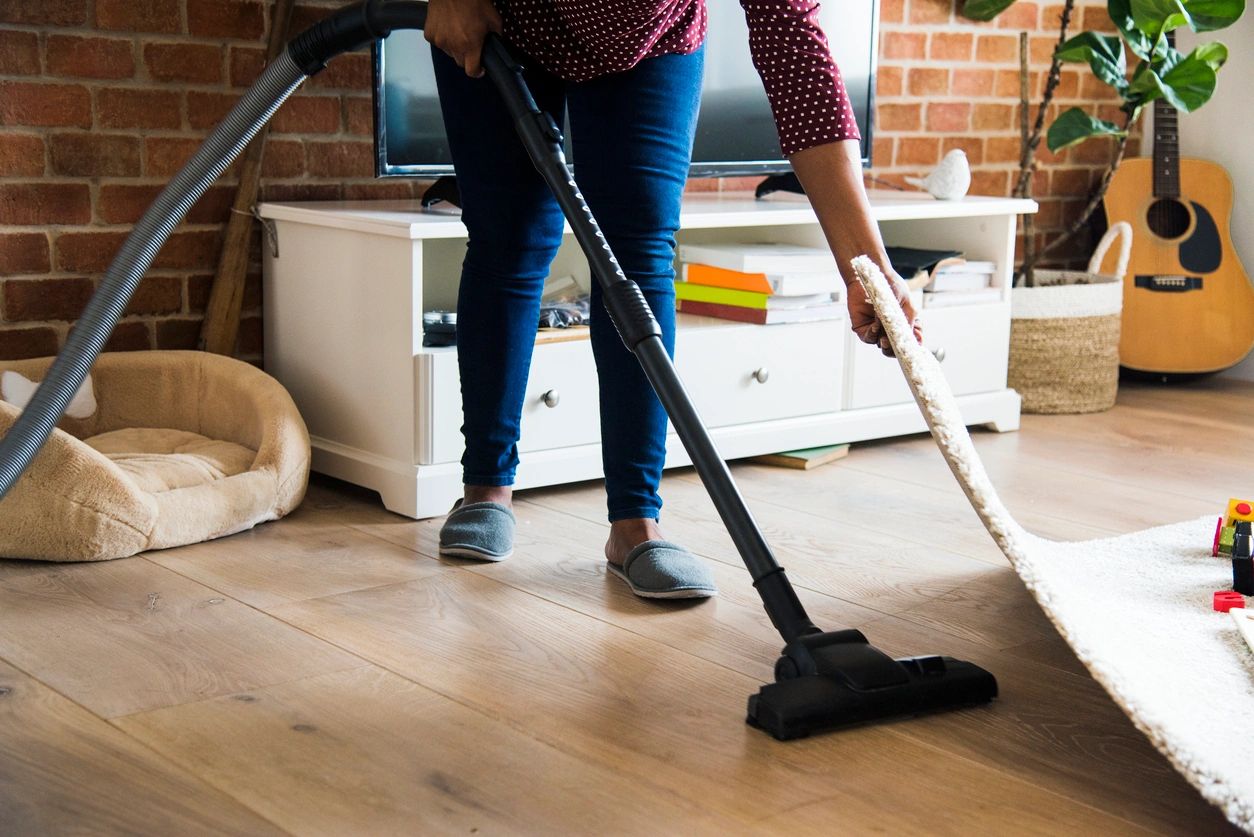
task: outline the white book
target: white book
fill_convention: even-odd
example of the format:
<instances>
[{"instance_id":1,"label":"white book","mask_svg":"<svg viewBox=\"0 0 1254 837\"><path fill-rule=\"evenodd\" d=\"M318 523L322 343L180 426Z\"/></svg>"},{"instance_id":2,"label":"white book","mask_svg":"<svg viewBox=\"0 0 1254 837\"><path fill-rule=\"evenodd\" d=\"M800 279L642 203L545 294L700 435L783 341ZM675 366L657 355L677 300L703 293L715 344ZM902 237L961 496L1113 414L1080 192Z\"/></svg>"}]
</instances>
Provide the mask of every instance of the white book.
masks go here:
<instances>
[{"instance_id":1,"label":"white book","mask_svg":"<svg viewBox=\"0 0 1254 837\"><path fill-rule=\"evenodd\" d=\"M772 296L767 298L766 305L767 310L792 310L830 304L838 300L838 295L830 292L798 296Z\"/></svg>"},{"instance_id":2,"label":"white book","mask_svg":"<svg viewBox=\"0 0 1254 837\"><path fill-rule=\"evenodd\" d=\"M931 293L975 290L989 287L992 278L991 274L974 272L948 272L936 274L924 290Z\"/></svg>"},{"instance_id":3,"label":"white book","mask_svg":"<svg viewBox=\"0 0 1254 837\"><path fill-rule=\"evenodd\" d=\"M834 257L829 249L778 243L729 243L725 244L684 244L679 246L678 254L681 261L699 263L746 273L778 274L804 272L837 271Z\"/></svg>"},{"instance_id":4,"label":"white book","mask_svg":"<svg viewBox=\"0 0 1254 837\"><path fill-rule=\"evenodd\" d=\"M765 274L765 280L771 288L771 293L778 296L799 296L823 293L839 294L844 288L843 282L834 268L830 270L777 274ZM681 264L680 281L688 281L688 263Z\"/></svg>"},{"instance_id":5,"label":"white book","mask_svg":"<svg viewBox=\"0 0 1254 837\"><path fill-rule=\"evenodd\" d=\"M935 272L937 276L947 273L985 273L992 274L996 272L997 266L995 262L989 261L956 261L949 264L943 264L937 267Z\"/></svg>"},{"instance_id":6,"label":"white book","mask_svg":"<svg viewBox=\"0 0 1254 837\"><path fill-rule=\"evenodd\" d=\"M976 290L943 292L939 293L924 293L923 298L923 304L925 308L936 308L988 303L999 301L1001 294L1001 288L984 288Z\"/></svg>"}]
</instances>

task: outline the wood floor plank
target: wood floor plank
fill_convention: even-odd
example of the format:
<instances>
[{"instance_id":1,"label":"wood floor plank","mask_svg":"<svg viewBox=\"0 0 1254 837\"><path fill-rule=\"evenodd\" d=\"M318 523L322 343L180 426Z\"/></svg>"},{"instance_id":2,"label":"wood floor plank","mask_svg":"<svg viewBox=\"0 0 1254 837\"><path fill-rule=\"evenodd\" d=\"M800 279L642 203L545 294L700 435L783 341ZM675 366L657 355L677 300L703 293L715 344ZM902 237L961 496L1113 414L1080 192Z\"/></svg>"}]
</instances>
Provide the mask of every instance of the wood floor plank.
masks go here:
<instances>
[{"instance_id":1,"label":"wood floor plank","mask_svg":"<svg viewBox=\"0 0 1254 837\"><path fill-rule=\"evenodd\" d=\"M283 833L270 822L161 757L4 661L0 661L0 833L7 834L263 835Z\"/></svg>"},{"instance_id":2,"label":"wood floor plank","mask_svg":"<svg viewBox=\"0 0 1254 837\"><path fill-rule=\"evenodd\" d=\"M771 816L818 799L847 795L893 800L881 814L886 828L923 829L942 794L956 811L990 812L1029 831L1070 828L1126 830L1130 823L963 758L952 757L908 739L890 728L869 728L782 745L743 725L744 700L759 682L470 572L452 572L421 580L280 606L276 614L433 690L500 718L573 755L668 788L695 802L738 818Z\"/></svg>"},{"instance_id":3,"label":"wood floor plank","mask_svg":"<svg viewBox=\"0 0 1254 837\"><path fill-rule=\"evenodd\" d=\"M748 825L686 801L662 787L637 781L625 788L615 772L561 752L484 715L383 670L366 667L131 716L116 724L174 761L196 771L287 830L300 835L382 835L495 833L656 834L660 822L676 834L726 833Z\"/></svg>"},{"instance_id":4,"label":"wood floor plank","mask_svg":"<svg viewBox=\"0 0 1254 837\"><path fill-rule=\"evenodd\" d=\"M49 565L30 562L0 564L0 656L102 717L108 718L361 665L361 660L213 590L140 557L92 564Z\"/></svg>"}]
</instances>

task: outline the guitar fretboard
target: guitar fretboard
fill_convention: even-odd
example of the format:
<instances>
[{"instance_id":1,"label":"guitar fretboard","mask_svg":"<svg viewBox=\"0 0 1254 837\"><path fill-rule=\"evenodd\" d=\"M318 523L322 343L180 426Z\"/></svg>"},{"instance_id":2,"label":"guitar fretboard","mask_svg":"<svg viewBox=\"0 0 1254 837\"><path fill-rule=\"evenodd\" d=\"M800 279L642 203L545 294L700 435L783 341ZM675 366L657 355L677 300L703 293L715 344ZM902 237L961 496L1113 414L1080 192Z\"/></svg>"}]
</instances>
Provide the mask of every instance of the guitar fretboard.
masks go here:
<instances>
[{"instance_id":1,"label":"guitar fretboard","mask_svg":"<svg viewBox=\"0 0 1254 837\"><path fill-rule=\"evenodd\" d=\"M1180 193L1179 169L1178 114L1172 106L1160 100L1154 104L1153 181L1153 194L1157 197L1179 198Z\"/></svg>"}]
</instances>

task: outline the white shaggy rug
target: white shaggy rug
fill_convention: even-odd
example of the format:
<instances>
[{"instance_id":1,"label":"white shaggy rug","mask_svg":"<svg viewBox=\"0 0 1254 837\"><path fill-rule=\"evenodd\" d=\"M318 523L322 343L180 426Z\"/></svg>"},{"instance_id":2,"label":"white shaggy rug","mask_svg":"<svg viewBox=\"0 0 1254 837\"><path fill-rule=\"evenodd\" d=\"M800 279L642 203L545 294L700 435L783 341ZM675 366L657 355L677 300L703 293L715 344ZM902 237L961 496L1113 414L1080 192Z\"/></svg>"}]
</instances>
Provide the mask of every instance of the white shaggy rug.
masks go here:
<instances>
[{"instance_id":1,"label":"white shaggy rug","mask_svg":"<svg viewBox=\"0 0 1254 837\"><path fill-rule=\"evenodd\" d=\"M1138 727L1206 799L1222 809L1231 822L1251 833L1254 829L1254 659L1232 618L1212 610L1212 592L1231 587L1231 562L1209 556L1216 517L1206 517L1116 537L1080 542L1054 542L1031 534L1018 524L1000 500L965 429L953 396L935 358L916 343L884 277L871 260L861 256L852 263L882 322L933 436L982 521L1050 619L1081 660Z\"/></svg>"}]
</instances>

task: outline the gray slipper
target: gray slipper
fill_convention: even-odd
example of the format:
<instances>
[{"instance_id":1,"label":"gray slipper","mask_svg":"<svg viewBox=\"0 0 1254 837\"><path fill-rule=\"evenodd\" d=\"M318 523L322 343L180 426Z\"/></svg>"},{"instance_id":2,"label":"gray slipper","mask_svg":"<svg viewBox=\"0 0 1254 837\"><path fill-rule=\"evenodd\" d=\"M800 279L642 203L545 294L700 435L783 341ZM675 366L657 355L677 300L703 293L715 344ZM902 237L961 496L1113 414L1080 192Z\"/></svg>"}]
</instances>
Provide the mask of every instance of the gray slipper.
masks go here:
<instances>
[{"instance_id":1,"label":"gray slipper","mask_svg":"<svg viewBox=\"0 0 1254 837\"><path fill-rule=\"evenodd\" d=\"M512 510L507 506L493 502L480 502L465 504L459 499L448 515L439 533L439 555L475 559L494 562L504 560L512 554L516 521Z\"/></svg>"},{"instance_id":2,"label":"gray slipper","mask_svg":"<svg viewBox=\"0 0 1254 837\"><path fill-rule=\"evenodd\" d=\"M710 571L705 562L680 545L665 540L650 540L636 546L627 556L622 566L607 562L608 570L625 581L633 592L639 597L665 599L704 598L717 596L717 589Z\"/></svg>"}]
</instances>

